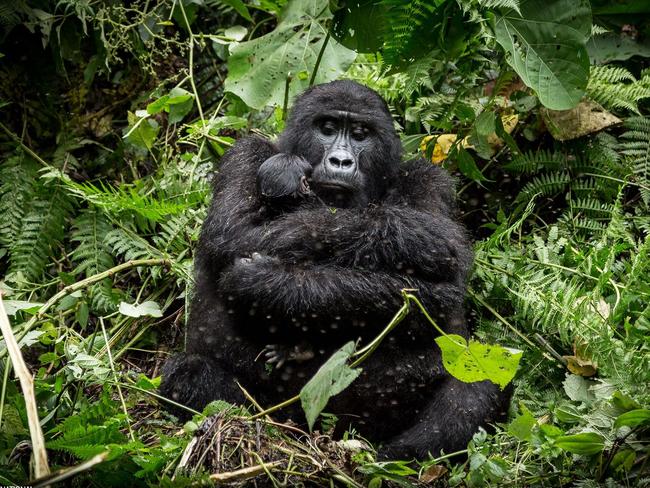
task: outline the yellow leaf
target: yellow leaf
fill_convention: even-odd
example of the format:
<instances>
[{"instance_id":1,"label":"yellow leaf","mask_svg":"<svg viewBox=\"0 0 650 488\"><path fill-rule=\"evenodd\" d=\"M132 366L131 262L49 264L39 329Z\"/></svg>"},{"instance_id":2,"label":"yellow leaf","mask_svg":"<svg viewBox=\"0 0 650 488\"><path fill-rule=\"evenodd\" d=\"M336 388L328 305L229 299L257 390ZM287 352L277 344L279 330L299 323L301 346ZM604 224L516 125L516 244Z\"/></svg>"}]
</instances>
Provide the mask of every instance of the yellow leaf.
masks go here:
<instances>
[{"instance_id":1,"label":"yellow leaf","mask_svg":"<svg viewBox=\"0 0 650 488\"><path fill-rule=\"evenodd\" d=\"M423 153L426 152L428 143L434 138L436 138L435 145L432 154L431 160L434 164L438 164L446 159L452 146L457 141L457 134L442 134L438 136L427 136L421 141L420 148Z\"/></svg>"}]
</instances>

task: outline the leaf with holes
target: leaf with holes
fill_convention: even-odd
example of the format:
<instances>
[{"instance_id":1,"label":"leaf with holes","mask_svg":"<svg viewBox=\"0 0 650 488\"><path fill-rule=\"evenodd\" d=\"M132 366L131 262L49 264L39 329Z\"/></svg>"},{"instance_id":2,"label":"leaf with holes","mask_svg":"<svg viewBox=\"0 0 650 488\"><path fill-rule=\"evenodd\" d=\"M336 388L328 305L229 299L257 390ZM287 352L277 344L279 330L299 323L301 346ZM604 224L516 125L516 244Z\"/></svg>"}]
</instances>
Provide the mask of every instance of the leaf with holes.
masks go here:
<instances>
[{"instance_id":1,"label":"leaf with holes","mask_svg":"<svg viewBox=\"0 0 650 488\"><path fill-rule=\"evenodd\" d=\"M589 75L589 57L585 46L591 32L591 14L590 5L587 0L525 0L520 3L520 14L510 8L494 18L494 29L497 41L507 52L506 59L526 85L534 89L543 105L553 110L566 110L575 107L584 95Z\"/></svg>"},{"instance_id":2,"label":"leaf with holes","mask_svg":"<svg viewBox=\"0 0 650 488\"><path fill-rule=\"evenodd\" d=\"M473 340L468 341L460 335L448 334L435 339L442 352L443 365L450 374L459 380L467 383L488 380L498 385L503 389L513 378L517 370L518 365L523 353L519 350L501 347L497 345L483 344Z\"/></svg>"},{"instance_id":3,"label":"leaf with holes","mask_svg":"<svg viewBox=\"0 0 650 488\"><path fill-rule=\"evenodd\" d=\"M283 105L287 79L289 79L288 96L290 100L307 88L318 57L328 32L326 23L331 17L327 0L296 0L289 3L281 15L276 29L268 34L250 41L230 44L229 74L225 84L226 91L236 94L249 106L256 109L261 109L268 105ZM330 37L325 47L315 78L315 83L325 83L338 78L353 62L356 56L355 52L346 48Z\"/></svg>"}]
</instances>

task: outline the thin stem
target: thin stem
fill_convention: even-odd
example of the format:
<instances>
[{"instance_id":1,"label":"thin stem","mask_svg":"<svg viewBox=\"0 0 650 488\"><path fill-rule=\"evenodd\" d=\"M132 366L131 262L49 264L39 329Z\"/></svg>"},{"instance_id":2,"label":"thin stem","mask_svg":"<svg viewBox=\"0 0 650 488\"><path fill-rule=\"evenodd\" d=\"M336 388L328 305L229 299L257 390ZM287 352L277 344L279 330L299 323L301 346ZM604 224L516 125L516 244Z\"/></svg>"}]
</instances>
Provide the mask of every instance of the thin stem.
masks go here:
<instances>
[{"instance_id":1,"label":"thin stem","mask_svg":"<svg viewBox=\"0 0 650 488\"><path fill-rule=\"evenodd\" d=\"M289 97L289 91L291 79L292 79L291 72L288 72L287 75L285 82L285 87L283 104L282 121L286 121L287 116L287 112Z\"/></svg>"},{"instance_id":2,"label":"thin stem","mask_svg":"<svg viewBox=\"0 0 650 488\"><path fill-rule=\"evenodd\" d=\"M117 388L127 424L131 440L135 443L135 437L132 429L128 411L126 404L118 379L113 360L108 338L105 327L103 317L100 317L99 321L101 325L102 332L104 337L105 344L107 345L107 349L109 362Z\"/></svg>"},{"instance_id":3,"label":"thin stem","mask_svg":"<svg viewBox=\"0 0 650 488\"><path fill-rule=\"evenodd\" d=\"M311 77L309 82L309 86L313 86L323 55L329 41L330 37L330 32L328 31L318 55L315 65L313 69Z\"/></svg>"}]
</instances>

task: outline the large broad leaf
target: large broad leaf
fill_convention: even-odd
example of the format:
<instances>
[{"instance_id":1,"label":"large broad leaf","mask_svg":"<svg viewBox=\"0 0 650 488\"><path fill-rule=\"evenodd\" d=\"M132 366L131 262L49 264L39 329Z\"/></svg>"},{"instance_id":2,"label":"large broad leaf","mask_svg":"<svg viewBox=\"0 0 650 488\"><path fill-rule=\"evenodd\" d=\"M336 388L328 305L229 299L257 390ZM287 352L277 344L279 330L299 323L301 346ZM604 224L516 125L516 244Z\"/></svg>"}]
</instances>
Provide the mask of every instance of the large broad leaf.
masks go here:
<instances>
[{"instance_id":1,"label":"large broad leaf","mask_svg":"<svg viewBox=\"0 0 650 488\"><path fill-rule=\"evenodd\" d=\"M471 340L467 342L461 335L449 334L434 339L442 351L443 365L450 374L459 380L467 383L488 380L498 385L503 389L513 378L517 370L518 365L523 353L519 350L510 349L495 345L484 344Z\"/></svg>"},{"instance_id":2,"label":"large broad leaf","mask_svg":"<svg viewBox=\"0 0 650 488\"><path fill-rule=\"evenodd\" d=\"M348 361L354 350L354 342L349 342L330 357L327 361L301 390L300 395L301 402L310 430L311 430L319 414L325 407L329 399L333 396L341 392L357 378L361 372L360 368L353 369L348 366Z\"/></svg>"},{"instance_id":3,"label":"large broad leaf","mask_svg":"<svg viewBox=\"0 0 650 488\"><path fill-rule=\"evenodd\" d=\"M576 106L584 95L589 75L589 57L585 45L591 31L591 14L589 2L585 0L523 0L520 4L521 15L514 10L507 10L495 18L494 28L497 40L507 52L507 60L527 85L535 90L540 100L546 107L556 110L565 110Z\"/></svg>"},{"instance_id":4,"label":"large broad leaf","mask_svg":"<svg viewBox=\"0 0 650 488\"><path fill-rule=\"evenodd\" d=\"M260 109L268 105L283 105L288 78L289 99L306 89L327 34L325 23L331 18L327 0L292 0L283 13L275 30L268 34L253 40L231 45L230 51L231 55L228 61L229 74L225 84L226 90L237 95L250 107ZM315 79L315 83L324 83L336 79L349 67L356 57L356 53L340 45L336 40L329 38L321 59Z\"/></svg>"},{"instance_id":5,"label":"large broad leaf","mask_svg":"<svg viewBox=\"0 0 650 488\"><path fill-rule=\"evenodd\" d=\"M354 1L337 2L339 7L334 13L334 19L332 29L332 35L345 46L356 51L373 53L380 50L384 41L384 33L387 28L387 6L374 0L360 0Z\"/></svg>"},{"instance_id":6,"label":"large broad leaf","mask_svg":"<svg viewBox=\"0 0 650 488\"><path fill-rule=\"evenodd\" d=\"M589 456L602 452L604 448L604 438L598 434L593 432L588 432L572 435L560 436L555 439L555 446L572 453Z\"/></svg>"}]
</instances>

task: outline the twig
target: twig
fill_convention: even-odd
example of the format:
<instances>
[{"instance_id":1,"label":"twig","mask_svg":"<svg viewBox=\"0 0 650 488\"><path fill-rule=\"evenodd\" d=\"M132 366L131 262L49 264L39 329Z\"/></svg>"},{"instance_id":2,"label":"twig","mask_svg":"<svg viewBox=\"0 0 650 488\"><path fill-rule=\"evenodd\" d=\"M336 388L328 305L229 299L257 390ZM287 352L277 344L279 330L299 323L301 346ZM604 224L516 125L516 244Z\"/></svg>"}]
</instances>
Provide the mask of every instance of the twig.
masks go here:
<instances>
[{"instance_id":1,"label":"twig","mask_svg":"<svg viewBox=\"0 0 650 488\"><path fill-rule=\"evenodd\" d=\"M210 475L210 479L218 483L247 480L255 477L265 472L265 471L274 469L280 466L284 462L280 461L273 461L275 462L265 463L258 465L244 468L229 472L222 473L218 473Z\"/></svg>"},{"instance_id":2,"label":"twig","mask_svg":"<svg viewBox=\"0 0 650 488\"><path fill-rule=\"evenodd\" d=\"M24 337L55 303L64 297L76 291L84 288L124 270L140 266L171 265L171 260L167 259L142 259L128 261L102 272L65 287L49 299L45 304L41 306L36 314L32 316L28 322L22 327L22 331L18 335L18 342ZM6 349L0 351L0 359L2 359L6 353Z\"/></svg>"},{"instance_id":3,"label":"twig","mask_svg":"<svg viewBox=\"0 0 650 488\"><path fill-rule=\"evenodd\" d=\"M58 471L51 476L33 481L31 483L32 488L40 488L60 482L75 476L81 473L89 470L95 466L102 463L108 458L109 452L107 451L97 455L82 463L76 466Z\"/></svg>"},{"instance_id":4,"label":"twig","mask_svg":"<svg viewBox=\"0 0 650 488\"><path fill-rule=\"evenodd\" d=\"M45 442L39 419L33 384L33 378L23 359L18 343L14 335L0 294L0 329L4 337L7 351L8 351L16 376L19 380L24 397L32 446L32 451L34 462L35 477L39 478L50 474L47 458L47 452L45 448Z\"/></svg>"}]
</instances>

